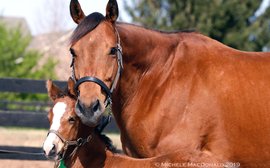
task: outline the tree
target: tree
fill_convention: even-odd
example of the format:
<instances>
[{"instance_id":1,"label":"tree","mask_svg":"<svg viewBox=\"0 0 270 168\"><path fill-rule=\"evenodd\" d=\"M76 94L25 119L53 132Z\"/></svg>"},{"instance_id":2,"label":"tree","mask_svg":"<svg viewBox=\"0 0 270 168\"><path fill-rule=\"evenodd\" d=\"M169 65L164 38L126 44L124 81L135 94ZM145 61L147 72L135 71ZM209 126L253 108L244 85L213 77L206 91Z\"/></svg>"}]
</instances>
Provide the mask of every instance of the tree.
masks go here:
<instances>
[{"instance_id":1,"label":"tree","mask_svg":"<svg viewBox=\"0 0 270 168\"><path fill-rule=\"evenodd\" d=\"M249 29L251 30L250 40L255 42L253 44L261 47L262 46L263 51L270 51L270 40L269 42L270 36L270 8L268 8L263 15L258 18L250 27Z\"/></svg>"},{"instance_id":2,"label":"tree","mask_svg":"<svg viewBox=\"0 0 270 168\"><path fill-rule=\"evenodd\" d=\"M262 1L246 0L205 0L201 1L197 0L181 0L177 1L173 0L131 0L133 3L125 3L126 8L133 21L142 24L143 26L165 30L172 30L193 29L230 46L239 49L253 51L260 51L267 45L269 45L269 39L270 35L269 30L269 10L264 13L257 21L252 24L248 21L249 17L252 16Z\"/></svg>"},{"instance_id":3,"label":"tree","mask_svg":"<svg viewBox=\"0 0 270 168\"><path fill-rule=\"evenodd\" d=\"M0 51L1 55L0 60L0 77L15 77L24 78L41 79L54 78L54 73L53 69L55 62L51 59L50 59L40 67L37 67L38 62L42 55L37 51L31 50L27 48L30 44L31 38L30 36L24 36L21 32L19 27L14 29L9 29L2 23L0 23Z\"/></svg>"},{"instance_id":4,"label":"tree","mask_svg":"<svg viewBox=\"0 0 270 168\"><path fill-rule=\"evenodd\" d=\"M28 49L29 44L31 40L31 36L23 35L19 27L15 28L7 28L4 23L0 23L0 54L1 52L0 61L0 77L14 77L21 78L42 79L55 78L54 71L54 67L56 63L52 59L48 59L46 63L39 64L39 59L43 56L37 51ZM13 94L8 93L10 94L1 93L0 99L36 99L34 100L42 99L46 99L47 95L40 96L40 95Z\"/></svg>"}]
</instances>

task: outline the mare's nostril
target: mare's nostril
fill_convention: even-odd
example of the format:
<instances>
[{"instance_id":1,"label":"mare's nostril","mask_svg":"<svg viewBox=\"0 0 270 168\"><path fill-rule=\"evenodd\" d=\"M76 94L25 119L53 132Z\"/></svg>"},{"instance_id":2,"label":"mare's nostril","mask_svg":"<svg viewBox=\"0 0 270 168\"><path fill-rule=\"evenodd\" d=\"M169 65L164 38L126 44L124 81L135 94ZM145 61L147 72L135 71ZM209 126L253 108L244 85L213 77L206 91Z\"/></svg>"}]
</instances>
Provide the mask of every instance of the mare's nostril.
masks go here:
<instances>
[{"instance_id":1,"label":"mare's nostril","mask_svg":"<svg viewBox=\"0 0 270 168\"><path fill-rule=\"evenodd\" d=\"M95 113L100 111L102 107L100 101L98 100L93 101L90 105L86 105L80 101L77 102L75 108L76 113L80 116L80 115L84 115L85 117L89 116L90 117Z\"/></svg>"},{"instance_id":2,"label":"mare's nostril","mask_svg":"<svg viewBox=\"0 0 270 168\"><path fill-rule=\"evenodd\" d=\"M92 105L92 112L94 113L100 110L100 104L99 100L96 100Z\"/></svg>"}]
</instances>

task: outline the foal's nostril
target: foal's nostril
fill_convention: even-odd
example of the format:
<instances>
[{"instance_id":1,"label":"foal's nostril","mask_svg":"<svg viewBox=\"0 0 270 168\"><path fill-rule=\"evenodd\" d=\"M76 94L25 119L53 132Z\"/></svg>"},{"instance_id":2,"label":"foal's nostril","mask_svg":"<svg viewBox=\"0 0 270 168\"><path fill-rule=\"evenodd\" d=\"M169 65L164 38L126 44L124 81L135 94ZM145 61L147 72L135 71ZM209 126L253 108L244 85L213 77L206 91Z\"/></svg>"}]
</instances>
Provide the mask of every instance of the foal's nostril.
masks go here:
<instances>
[{"instance_id":1,"label":"foal's nostril","mask_svg":"<svg viewBox=\"0 0 270 168\"><path fill-rule=\"evenodd\" d=\"M99 100L97 100L92 104L91 108L92 106L92 112L94 113L100 110L100 104Z\"/></svg>"},{"instance_id":2,"label":"foal's nostril","mask_svg":"<svg viewBox=\"0 0 270 168\"><path fill-rule=\"evenodd\" d=\"M55 156L56 154L56 146L54 144L53 147L50 151L48 155L51 156Z\"/></svg>"}]
</instances>

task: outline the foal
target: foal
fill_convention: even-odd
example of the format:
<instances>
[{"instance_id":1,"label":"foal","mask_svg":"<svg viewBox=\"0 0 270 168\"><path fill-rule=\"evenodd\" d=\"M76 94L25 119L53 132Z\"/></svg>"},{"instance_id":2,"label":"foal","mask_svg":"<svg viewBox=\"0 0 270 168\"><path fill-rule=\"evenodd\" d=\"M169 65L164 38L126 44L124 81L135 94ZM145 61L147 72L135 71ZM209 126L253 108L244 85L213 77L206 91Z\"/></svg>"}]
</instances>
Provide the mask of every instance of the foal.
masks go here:
<instances>
[{"instance_id":1,"label":"foal","mask_svg":"<svg viewBox=\"0 0 270 168\"><path fill-rule=\"evenodd\" d=\"M96 130L95 128L84 125L76 114L74 109L76 101L76 98L68 91L63 91L51 82L53 81L47 81L47 87L49 96L54 104L48 115L48 118L50 122L50 129L47 137L44 143L43 148L46 157L57 162L58 161L63 160L66 167L80 168L84 167L85 168L118 167L129 168L156 167L155 159L134 159L121 154L116 154L116 148L111 143L110 139ZM72 84L69 80L69 85ZM73 88L72 85L68 88Z\"/></svg>"}]
</instances>

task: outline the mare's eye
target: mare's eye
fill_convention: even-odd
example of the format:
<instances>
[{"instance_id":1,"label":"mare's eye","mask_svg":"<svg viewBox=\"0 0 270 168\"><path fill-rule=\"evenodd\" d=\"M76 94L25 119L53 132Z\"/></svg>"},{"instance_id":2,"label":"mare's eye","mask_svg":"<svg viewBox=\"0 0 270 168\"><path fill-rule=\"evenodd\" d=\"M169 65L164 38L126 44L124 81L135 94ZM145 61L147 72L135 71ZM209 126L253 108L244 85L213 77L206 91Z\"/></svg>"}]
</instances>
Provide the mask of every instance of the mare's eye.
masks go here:
<instances>
[{"instance_id":1,"label":"mare's eye","mask_svg":"<svg viewBox=\"0 0 270 168\"><path fill-rule=\"evenodd\" d=\"M111 47L111 50L109 54L110 55L116 55L117 51L117 48L113 47L112 49Z\"/></svg>"},{"instance_id":2,"label":"mare's eye","mask_svg":"<svg viewBox=\"0 0 270 168\"><path fill-rule=\"evenodd\" d=\"M75 117L71 117L73 116L69 117L68 121L70 124L74 124L76 120Z\"/></svg>"}]
</instances>

